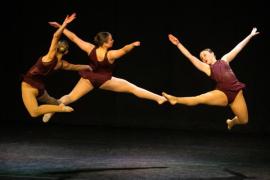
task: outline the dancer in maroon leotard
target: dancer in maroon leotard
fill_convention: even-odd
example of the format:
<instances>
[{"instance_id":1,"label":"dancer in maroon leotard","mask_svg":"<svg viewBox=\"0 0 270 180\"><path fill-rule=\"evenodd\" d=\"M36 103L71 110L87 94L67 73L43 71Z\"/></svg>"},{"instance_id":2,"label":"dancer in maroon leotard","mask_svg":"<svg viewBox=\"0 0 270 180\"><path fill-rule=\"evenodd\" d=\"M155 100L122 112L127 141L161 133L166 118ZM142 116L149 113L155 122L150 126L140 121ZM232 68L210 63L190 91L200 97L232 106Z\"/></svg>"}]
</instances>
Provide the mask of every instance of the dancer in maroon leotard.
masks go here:
<instances>
[{"instance_id":1,"label":"dancer in maroon leotard","mask_svg":"<svg viewBox=\"0 0 270 180\"><path fill-rule=\"evenodd\" d=\"M77 65L71 64L66 61L62 60L62 58L68 51L68 45L66 41L59 41L62 33L65 27L77 17L75 13L70 16L66 17L63 23L54 34L53 37L50 48L47 54L39 58L35 65L33 65L27 73L23 77L21 86L22 90L22 96L24 104L29 113L32 117L36 117L50 112L70 112L74 110L70 107L66 106L63 104L59 104L57 100L49 95L45 89L44 81L48 75L52 74L56 70L60 69L71 70L77 70L77 71L81 70L90 69L90 66L86 65ZM38 106L38 101L46 104Z\"/></svg>"},{"instance_id":2,"label":"dancer in maroon leotard","mask_svg":"<svg viewBox=\"0 0 270 180\"><path fill-rule=\"evenodd\" d=\"M103 60L101 61L98 60L97 53L97 47L95 47L91 52L89 55L89 63L93 71L87 71L89 70L81 71L80 72L81 77L89 80L93 86L94 88L98 88L107 81L111 79L112 77L112 72L114 68L114 64L110 63L109 59L108 61L107 52L105 55Z\"/></svg>"},{"instance_id":3,"label":"dancer in maroon leotard","mask_svg":"<svg viewBox=\"0 0 270 180\"><path fill-rule=\"evenodd\" d=\"M212 79L216 82L216 86L215 90L196 96L190 97L177 97L167 94L163 92L163 96L167 98L169 102L173 105L177 103L186 105L193 106L200 104L214 105L219 106L226 106L229 104L235 116L233 119L228 119L226 121L228 129L231 129L234 125L239 124L248 124L248 111L242 90L245 86L243 83L239 82L229 65L229 64L235 57L246 45L250 40L251 38L259 33L256 28L253 28L250 34L243 40L233 49L228 53L223 56L220 60L216 60L215 54L213 53L211 49L206 49L201 51L200 55L201 61L190 53L179 41L176 37L170 34L169 39L191 62L196 68L208 75Z\"/></svg>"},{"instance_id":4,"label":"dancer in maroon leotard","mask_svg":"<svg viewBox=\"0 0 270 180\"><path fill-rule=\"evenodd\" d=\"M100 32L94 37L96 46L79 38L79 37L72 32L67 29L63 31L68 38L76 44L84 51L88 54L90 62L89 63L93 70L92 72L88 70L80 72L81 78L77 84L74 88L69 94L62 97L59 101L66 105L71 103L77 100L84 95L89 92L94 88L98 88L111 91L118 92L122 92L129 93L133 94L138 97L155 101L159 104L161 104L168 100L164 97L141 88L123 79L112 76L113 66L114 61L127 53L137 46L141 46L139 41L137 41L127 45L120 49L116 50L109 50L113 45L114 40L109 32ZM43 116L43 120L48 121L54 113L49 113ZM50 24L55 27L61 26L56 22L51 22Z\"/></svg>"}]
</instances>

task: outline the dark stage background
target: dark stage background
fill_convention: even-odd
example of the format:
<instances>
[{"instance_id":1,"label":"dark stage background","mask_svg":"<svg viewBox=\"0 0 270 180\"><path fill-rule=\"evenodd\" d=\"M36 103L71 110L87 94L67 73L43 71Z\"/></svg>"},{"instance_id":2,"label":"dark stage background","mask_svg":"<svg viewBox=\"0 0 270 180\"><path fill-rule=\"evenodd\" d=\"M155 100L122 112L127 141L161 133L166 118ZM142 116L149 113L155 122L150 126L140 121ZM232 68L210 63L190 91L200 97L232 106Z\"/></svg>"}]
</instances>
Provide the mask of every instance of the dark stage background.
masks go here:
<instances>
[{"instance_id":1,"label":"dark stage background","mask_svg":"<svg viewBox=\"0 0 270 180\"><path fill-rule=\"evenodd\" d=\"M198 55L201 49L211 47L218 58L229 51L251 32L255 25L260 33L238 55L231 65L239 80L246 84L245 95L249 110L250 121L247 126L236 126L232 132L269 133L270 127L268 113L269 73L268 63L269 23L269 8L264 1L248 2L235 4L235 1L165 1L161 2L131 1L86 1L56 0L58 1L13 2L11 12L5 15L10 18L7 29L11 33L9 46L10 56L1 62L2 70L4 97L4 108L1 112L1 124L17 124L17 125L38 123L42 125L41 118L32 119L28 114L22 102L20 87L20 74L24 73L35 63L39 56L46 53L55 29L48 25L47 21L55 21L62 22L66 14L77 12L77 19L67 27L83 39L91 42L95 34L100 31L110 31L115 39L114 50L137 40L141 40L141 45L122 58L118 60L114 76L123 78L139 86L159 94L163 91L179 96L190 96L200 94L212 89L213 85L210 79L196 69L169 41L167 37L168 32L175 34L191 53ZM195 107L188 107L180 105L171 106L167 103L161 106L151 101L140 99L132 95L99 90L95 90L71 105L76 110L71 113L57 113L49 123L51 124L91 125L104 126L138 127L151 128L172 128L181 130L208 131L226 131L225 119L234 116L229 108L200 105ZM79 78L78 72L71 72L59 71L48 80L47 89L50 95L58 98L72 90ZM64 58L71 62L87 64L88 60L86 54L70 42L70 53Z\"/></svg>"}]
</instances>

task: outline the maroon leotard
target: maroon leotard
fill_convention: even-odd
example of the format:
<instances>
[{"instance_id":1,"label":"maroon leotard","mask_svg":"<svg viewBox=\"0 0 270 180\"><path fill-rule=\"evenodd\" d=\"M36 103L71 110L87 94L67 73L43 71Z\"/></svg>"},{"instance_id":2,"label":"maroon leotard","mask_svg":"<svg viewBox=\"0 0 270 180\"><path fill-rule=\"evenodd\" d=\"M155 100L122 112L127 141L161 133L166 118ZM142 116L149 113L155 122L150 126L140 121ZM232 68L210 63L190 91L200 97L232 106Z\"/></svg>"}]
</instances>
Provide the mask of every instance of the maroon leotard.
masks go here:
<instances>
[{"instance_id":1,"label":"maroon leotard","mask_svg":"<svg viewBox=\"0 0 270 180\"><path fill-rule=\"evenodd\" d=\"M114 68L114 64L111 64L108 59L107 54L106 52L105 57L103 61L98 61L96 53L96 48L97 50L96 46L91 52L89 55L89 63L90 67L94 70L84 70L79 72L82 78L88 79L95 88L97 88L99 87L108 80L110 80L112 77L112 73Z\"/></svg>"},{"instance_id":2,"label":"maroon leotard","mask_svg":"<svg viewBox=\"0 0 270 180\"><path fill-rule=\"evenodd\" d=\"M229 104L233 102L235 98L239 91L245 87L245 84L240 82L236 77L234 73L229 65L226 61L222 60L217 60L214 64L210 66L211 72L211 79L213 79L216 83L216 89L217 89L225 93L227 97L228 101Z\"/></svg>"},{"instance_id":3,"label":"maroon leotard","mask_svg":"<svg viewBox=\"0 0 270 180\"><path fill-rule=\"evenodd\" d=\"M38 97L42 95L44 95L43 94L45 90L45 86L44 82L45 78L53 72L55 67L57 64L57 58L55 58L50 62L42 62L42 57L40 57L36 63L31 67L25 75L23 75L23 81L29 84L33 87L38 89Z\"/></svg>"}]
</instances>

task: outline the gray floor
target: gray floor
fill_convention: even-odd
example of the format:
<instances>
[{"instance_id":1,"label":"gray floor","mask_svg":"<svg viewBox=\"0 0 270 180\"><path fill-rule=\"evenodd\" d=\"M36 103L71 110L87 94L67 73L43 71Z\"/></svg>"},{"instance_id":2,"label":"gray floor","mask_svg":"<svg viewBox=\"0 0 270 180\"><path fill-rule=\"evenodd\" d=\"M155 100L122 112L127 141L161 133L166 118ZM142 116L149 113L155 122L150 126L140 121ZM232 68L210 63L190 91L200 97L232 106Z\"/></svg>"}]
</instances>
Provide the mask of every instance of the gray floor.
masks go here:
<instances>
[{"instance_id":1,"label":"gray floor","mask_svg":"<svg viewBox=\"0 0 270 180\"><path fill-rule=\"evenodd\" d=\"M270 179L270 146L269 135L262 135L227 133L183 132L179 130L139 129L106 128L96 127L64 126L58 125L50 126L35 125L28 127L10 127L1 128L0 149L0 180L13 179L62 179L72 180L77 179L150 179L156 180L163 179L206 180L235 180L254 179L263 180Z\"/></svg>"}]
</instances>

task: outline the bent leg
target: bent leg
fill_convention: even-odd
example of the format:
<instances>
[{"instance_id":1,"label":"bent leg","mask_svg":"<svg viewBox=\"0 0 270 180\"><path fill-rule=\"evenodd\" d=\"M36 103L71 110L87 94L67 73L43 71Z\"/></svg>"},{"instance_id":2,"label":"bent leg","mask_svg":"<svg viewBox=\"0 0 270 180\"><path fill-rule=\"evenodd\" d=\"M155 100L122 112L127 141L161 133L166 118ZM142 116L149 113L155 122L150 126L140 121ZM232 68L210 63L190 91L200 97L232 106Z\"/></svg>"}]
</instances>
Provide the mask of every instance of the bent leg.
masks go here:
<instances>
[{"instance_id":1,"label":"bent leg","mask_svg":"<svg viewBox=\"0 0 270 180\"><path fill-rule=\"evenodd\" d=\"M125 80L120 78L112 77L112 79L105 82L100 88L106 90L108 90L116 92L121 92L134 94L136 96L140 98L142 98L155 101L159 104L161 104L165 102L167 100L164 97L139 87Z\"/></svg>"},{"instance_id":2,"label":"bent leg","mask_svg":"<svg viewBox=\"0 0 270 180\"><path fill-rule=\"evenodd\" d=\"M195 106L199 104L213 105L218 106L226 106L228 102L226 95L221 91L219 90L214 90L197 96L187 97L177 97L167 94L163 92L162 95L173 105L178 104L182 104L190 106Z\"/></svg>"},{"instance_id":3,"label":"bent leg","mask_svg":"<svg viewBox=\"0 0 270 180\"><path fill-rule=\"evenodd\" d=\"M248 111L244 96L243 95L243 90L239 91L236 97L232 103L231 102L230 106L232 110L235 115L236 116L232 119L228 119L227 122L229 131L234 125L239 124L247 124L248 122Z\"/></svg>"},{"instance_id":4,"label":"bent leg","mask_svg":"<svg viewBox=\"0 0 270 180\"><path fill-rule=\"evenodd\" d=\"M65 105L67 105L75 101L76 101L86 94L94 88L90 81L86 79L82 78L81 78L71 92L67 95L65 95L58 100L58 102L63 103ZM43 116L43 122L46 123L48 122L53 115L55 113L48 113Z\"/></svg>"},{"instance_id":5,"label":"bent leg","mask_svg":"<svg viewBox=\"0 0 270 180\"><path fill-rule=\"evenodd\" d=\"M38 103L36 98L38 94L38 90L35 88L24 82L22 82L22 98L25 106L28 111L32 117L37 117L43 114L53 112L70 112L74 110L70 107L62 105L44 105L38 106Z\"/></svg>"}]
</instances>

